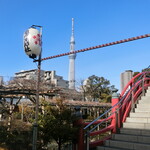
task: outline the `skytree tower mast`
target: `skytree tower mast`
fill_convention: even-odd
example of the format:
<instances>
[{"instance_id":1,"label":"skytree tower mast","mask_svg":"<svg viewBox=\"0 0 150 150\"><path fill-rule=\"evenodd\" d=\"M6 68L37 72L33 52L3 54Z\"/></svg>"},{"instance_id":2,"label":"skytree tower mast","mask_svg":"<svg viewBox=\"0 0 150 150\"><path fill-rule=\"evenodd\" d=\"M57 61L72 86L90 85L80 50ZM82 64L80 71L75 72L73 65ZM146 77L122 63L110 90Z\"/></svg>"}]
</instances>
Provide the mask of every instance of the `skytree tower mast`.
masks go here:
<instances>
[{"instance_id":1,"label":"skytree tower mast","mask_svg":"<svg viewBox=\"0 0 150 150\"><path fill-rule=\"evenodd\" d=\"M75 62L76 54L70 54L69 57L69 79L68 77L69 83L69 89L75 89ZM74 18L72 18L72 33L70 43L70 52L74 51L75 50L75 46L74 31Z\"/></svg>"}]
</instances>

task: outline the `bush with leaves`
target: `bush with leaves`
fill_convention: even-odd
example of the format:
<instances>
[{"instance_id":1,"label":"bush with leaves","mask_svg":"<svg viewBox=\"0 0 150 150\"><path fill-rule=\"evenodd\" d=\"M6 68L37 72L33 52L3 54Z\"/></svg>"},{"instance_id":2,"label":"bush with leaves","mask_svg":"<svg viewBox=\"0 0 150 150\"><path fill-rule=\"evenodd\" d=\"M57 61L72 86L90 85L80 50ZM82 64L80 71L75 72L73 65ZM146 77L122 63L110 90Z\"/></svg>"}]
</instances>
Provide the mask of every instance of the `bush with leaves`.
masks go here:
<instances>
[{"instance_id":1,"label":"bush with leaves","mask_svg":"<svg viewBox=\"0 0 150 150\"><path fill-rule=\"evenodd\" d=\"M76 117L72 115L72 111L63 105L62 101L60 98L57 102L57 106L55 107L49 106L45 106L46 110L45 109L45 114L40 116L39 125L40 125L39 127L41 142L42 142L41 144L43 147L49 143L53 141L55 141L58 145L58 149L61 150L62 146L66 143L68 142L72 142L76 138L75 134L76 135L78 129L75 127L73 127L73 123L76 118Z\"/></svg>"},{"instance_id":2,"label":"bush with leaves","mask_svg":"<svg viewBox=\"0 0 150 150\"><path fill-rule=\"evenodd\" d=\"M1 125L0 128L0 146L8 148L10 150L31 150L32 148L32 133L31 126L26 124L26 123L19 120L13 120L11 125L11 129L9 130L8 131L8 126L4 125Z\"/></svg>"}]
</instances>

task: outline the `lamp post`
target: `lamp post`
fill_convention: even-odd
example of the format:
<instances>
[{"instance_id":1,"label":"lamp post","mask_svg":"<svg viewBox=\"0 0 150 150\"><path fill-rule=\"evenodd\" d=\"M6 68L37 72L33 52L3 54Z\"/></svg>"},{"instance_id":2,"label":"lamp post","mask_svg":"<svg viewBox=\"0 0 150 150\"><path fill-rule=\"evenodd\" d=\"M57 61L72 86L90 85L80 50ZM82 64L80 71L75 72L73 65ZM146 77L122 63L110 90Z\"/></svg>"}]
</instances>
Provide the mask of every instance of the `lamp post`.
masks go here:
<instances>
[{"instance_id":1,"label":"lamp post","mask_svg":"<svg viewBox=\"0 0 150 150\"><path fill-rule=\"evenodd\" d=\"M32 25L24 34L24 49L26 54L31 58L35 60L38 62L37 75L36 93L36 97L35 114L35 120L33 126L33 141L32 150L37 150L37 144L38 122L39 103L39 90L40 80L41 64L42 45L42 26ZM39 30L35 28L40 28L40 30ZM37 61L36 59L36 57L38 57Z\"/></svg>"}]
</instances>

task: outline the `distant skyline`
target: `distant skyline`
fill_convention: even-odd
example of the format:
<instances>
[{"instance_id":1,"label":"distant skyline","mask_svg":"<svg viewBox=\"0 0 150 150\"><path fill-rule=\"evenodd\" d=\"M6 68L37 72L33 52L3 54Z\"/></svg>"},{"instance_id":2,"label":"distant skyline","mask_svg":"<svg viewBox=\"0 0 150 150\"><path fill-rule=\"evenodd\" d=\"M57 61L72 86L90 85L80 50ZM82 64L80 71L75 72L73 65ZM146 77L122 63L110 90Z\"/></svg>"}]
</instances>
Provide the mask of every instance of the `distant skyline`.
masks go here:
<instances>
[{"instance_id":1,"label":"distant skyline","mask_svg":"<svg viewBox=\"0 0 150 150\"><path fill-rule=\"evenodd\" d=\"M32 24L43 26L43 48L42 57L46 57L68 52L70 51L71 25L72 18L74 18L75 49L76 50L128 38L150 33L150 0L128 0L124 1L116 0L74 0L46 0L42 1L38 0L0 0L0 14L1 22L0 26L1 30L0 43L1 43L0 76L11 77L17 72L24 70L36 69L36 64L30 59L27 56L24 52L23 45L23 34ZM98 49L82 53L78 53L75 61L76 67L76 81L80 82L81 79L85 79L92 75L102 76L111 81L111 84L116 86L116 88L120 89L120 74L126 70L140 71L150 65L149 59L150 51L150 38L143 39L126 43ZM48 60L42 62L42 70L56 70L56 74L63 76L64 79L68 79L69 60L68 56L64 56L64 57Z\"/></svg>"}]
</instances>

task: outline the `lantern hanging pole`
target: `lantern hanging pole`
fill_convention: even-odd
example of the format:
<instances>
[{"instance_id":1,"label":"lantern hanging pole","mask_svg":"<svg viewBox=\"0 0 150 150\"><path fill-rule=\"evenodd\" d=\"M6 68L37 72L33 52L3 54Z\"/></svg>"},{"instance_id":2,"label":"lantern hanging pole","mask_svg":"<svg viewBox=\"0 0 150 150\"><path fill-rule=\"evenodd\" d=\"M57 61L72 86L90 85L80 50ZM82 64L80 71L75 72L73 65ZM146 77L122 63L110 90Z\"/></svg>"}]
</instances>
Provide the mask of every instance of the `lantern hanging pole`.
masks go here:
<instances>
[{"instance_id":1,"label":"lantern hanging pole","mask_svg":"<svg viewBox=\"0 0 150 150\"><path fill-rule=\"evenodd\" d=\"M136 40L144 38L150 37L150 34L146 34L144 35L139 36L128 38L129 39L124 39L122 40L109 43L104 44L91 47L87 48L74 51L60 54L44 58L41 59L41 61L42 61L55 58L64 56L77 53L82 52L83 52L99 48L101 48L114 45L123 43Z\"/></svg>"},{"instance_id":2,"label":"lantern hanging pole","mask_svg":"<svg viewBox=\"0 0 150 150\"><path fill-rule=\"evenodd\" d=\"M36 99L35 114L35 121L33 127L33 143L32 150L37 150L37 146L38 132L38 120L39 106L39 93L40 81L41 67L41 63L42 49L42 26L38 26L34 25L34 27L40 27L40 31L41 45L41 50L40 55L39 55L37 60L36 61L38 62L37 77L36 93Z\"/></svg>"},{"instance_id":3,"label":"lantern hanging pole","mask_svg":"<svg viewBox=\"0 0 150 150\"><path fill-rule=\"evenodd\" d=\"M33 137L32 150L37 150L38 133L38 121L39 105L39 93L40 81L41 65L42 46L42 26L36 25L32 25L29 29L24 32L24 48L25 52L29 57L30 58L34 59L34 62L38 62L37 69L37 73L36 71L37 76L36 89L36 94L35 111L35 117L33 125ZM35 58L38 57L37 59ZM40 29L37 29L38 28Z\"/></svg>"}]
</instances>

